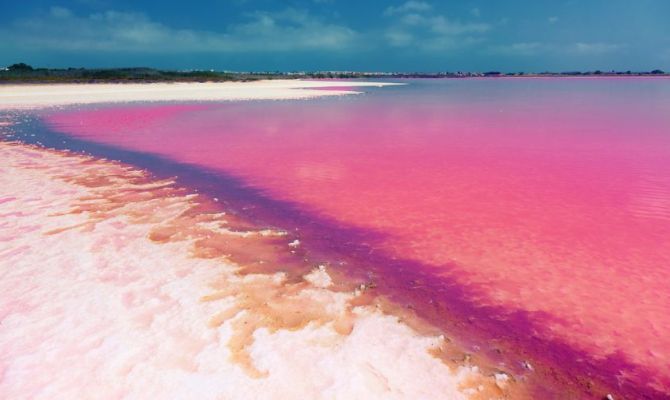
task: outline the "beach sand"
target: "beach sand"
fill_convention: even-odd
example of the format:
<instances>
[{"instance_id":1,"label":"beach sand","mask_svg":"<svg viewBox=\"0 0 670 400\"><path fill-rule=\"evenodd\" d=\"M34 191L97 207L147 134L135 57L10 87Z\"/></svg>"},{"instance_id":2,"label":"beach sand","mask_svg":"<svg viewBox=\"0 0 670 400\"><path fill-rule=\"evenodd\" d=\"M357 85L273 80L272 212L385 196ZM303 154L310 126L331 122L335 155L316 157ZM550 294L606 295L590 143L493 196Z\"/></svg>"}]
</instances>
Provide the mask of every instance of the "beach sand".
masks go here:
<instances>
[{"instance_id":1,"label":"beach sand","mask_svg":"<svg viewBox=\"0 0 670 400\"><path fill-rule=\"evenodd\" d=\"M280 270L270 273L252 272L226 255L227 245L252 250L264 243L289 249L299 246L281 231L247 229L208 198L190 192L170 180L157 180L145 171L111 161L9 141L0 141L0 188L0 321L0 397L13 399L92 398L305 399L397 399L483 399L508 397L512 382L506 374L485 373L471 362L449 363L437 355L449 344L449 338L420 332L366 298L366 288L347 290L335 284L326 267L318 265L297 278ZM4 86L0 90L0 107L6 109L117 101L254 99L259 98L297 98L352 93L296 88L339 85L333 82L274 81L270 82L212 84ZM12 129L6 120L0 131Z\"/></svg>"}]
</instances>

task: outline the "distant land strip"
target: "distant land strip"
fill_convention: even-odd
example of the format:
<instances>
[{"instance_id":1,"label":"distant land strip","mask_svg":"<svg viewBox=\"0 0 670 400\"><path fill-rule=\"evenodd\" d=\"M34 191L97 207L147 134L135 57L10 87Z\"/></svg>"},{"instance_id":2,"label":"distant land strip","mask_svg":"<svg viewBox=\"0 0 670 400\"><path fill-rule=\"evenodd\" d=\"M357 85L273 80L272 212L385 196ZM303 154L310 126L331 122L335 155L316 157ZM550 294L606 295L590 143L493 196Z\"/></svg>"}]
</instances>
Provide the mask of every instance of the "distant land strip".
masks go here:
<instances>
[{"instance_id":1,"label":"distant land strip","mask_svg":"<svg viewBox=\"0 0 670 400\"><path fill-rule=\"evenodd\" d=\"M272 79L331 79L380 78L460 78L483 77L544 77L589 76L600 77L639 76L670 76L670 73L657 69L650 71L587 71L543 72L539 73L490 71L482 72L383 72L339 71L243 72L204 70L195 70L175 71L141 67L123 68L63 68L59 69L47 68L35 68L23 62L0 68L0 83L120 83L131 82L135 83L148 82L215 82L250 81Z\"/></svg>"}]
</instances>

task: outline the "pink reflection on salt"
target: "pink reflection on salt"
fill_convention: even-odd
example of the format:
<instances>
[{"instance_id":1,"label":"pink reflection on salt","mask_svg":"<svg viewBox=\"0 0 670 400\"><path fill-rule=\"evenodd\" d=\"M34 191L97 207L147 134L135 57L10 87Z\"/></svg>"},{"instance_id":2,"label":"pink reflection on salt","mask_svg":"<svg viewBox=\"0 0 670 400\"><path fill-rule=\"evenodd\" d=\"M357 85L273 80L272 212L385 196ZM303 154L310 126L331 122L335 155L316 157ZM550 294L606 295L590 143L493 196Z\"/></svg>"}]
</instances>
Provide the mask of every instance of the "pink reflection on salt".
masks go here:
<instances>
[{"instance_id":1,"label":"pink reflection on salt","mask_svg":"<svg viewBox=\"0 0 670 400\"><path fill-rule=\"evenodd\" d=\"M384 232L387 236L379 251L436 266L437 274L448 274L477 292L481 303L545 313L555 318L541 334L563 340L600 358L617 353L658 373L645 379L661 391L670 391L670 225L670 80L497 80L420 82L406 88L388 89L363 97L312 101L232 103L202 106L150 106L62 112L48 116L48 122L58 130L85 139L156 154L233 175L279 199L295 202L305 209L349 225Z\"/></svg>"}]
</instances>

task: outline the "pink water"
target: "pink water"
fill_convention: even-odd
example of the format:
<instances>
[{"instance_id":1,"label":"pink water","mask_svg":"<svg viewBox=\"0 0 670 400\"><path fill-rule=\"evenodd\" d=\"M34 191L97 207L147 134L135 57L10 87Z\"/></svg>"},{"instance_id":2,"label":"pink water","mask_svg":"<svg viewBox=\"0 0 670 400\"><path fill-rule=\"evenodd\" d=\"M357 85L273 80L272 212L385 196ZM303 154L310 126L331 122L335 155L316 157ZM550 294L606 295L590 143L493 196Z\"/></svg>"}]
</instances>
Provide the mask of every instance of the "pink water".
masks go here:
<instances>
[{"instance_id":1,"label":"pink water","mask_svg":"<svg viewBox=\"0 0 670 400\"><path fill-rule=\"evenodd\" d=\"M311 215L382 236L373 251L431 266L435 279L453 279L468 290L478 304L523 311L533 321L540 337L567 344L597 360L608 360L625 365L606 372L619 383L629 381L664 394L670 393L670 79L487 79L473 80L410 81L408 86L378 89L365 95L305 101L130 106L56 112L46 118L53 129L83 139L153 154L238 178L272 198L292 203Z\"/></svg>"}]
</instances>

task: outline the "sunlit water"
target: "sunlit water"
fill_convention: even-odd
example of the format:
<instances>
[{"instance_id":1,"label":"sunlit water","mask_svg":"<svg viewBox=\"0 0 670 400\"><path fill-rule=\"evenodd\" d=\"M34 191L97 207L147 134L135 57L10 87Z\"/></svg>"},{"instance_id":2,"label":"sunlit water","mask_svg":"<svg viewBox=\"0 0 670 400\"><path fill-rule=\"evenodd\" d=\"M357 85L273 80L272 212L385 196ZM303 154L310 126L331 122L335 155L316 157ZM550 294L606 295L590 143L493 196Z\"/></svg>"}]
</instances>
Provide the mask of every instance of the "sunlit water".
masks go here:
<instances>
[{"instance_id":1,"label":"sunlit water","mask_svg":"<svg viewBox=\"0 0 670 400\"><path fill-rule=\"evenodd\" d=\"M534 329L533 335L567 346L605 364L601 372L617 382L628 382L664 393L670 392L670 80L664 79L519 79L417 80L405 86L376 89L362 95L316 100L175 105L114 106L52 113L45 118L52 129L86 140L151 154L236 178L272 199L291 204L315 220L327 220L362 233L355 240L369 239L370 251L391 259L403 259L429 268L436 284L415 287L429 298L441 280L461 285L474 303L522 313L531 325L509 322L507 334L529 335L522 329ZM347 241L346 236L333 234L333 241Z\"/></svg>"}]
</instances>

